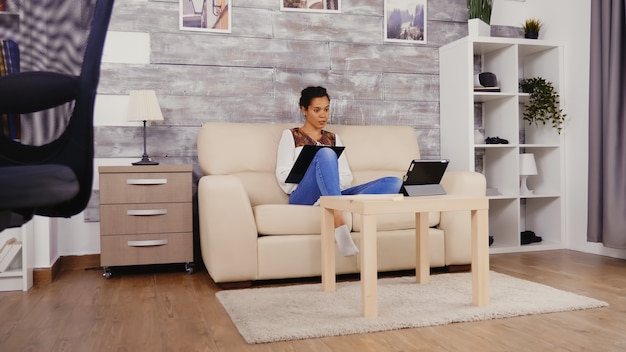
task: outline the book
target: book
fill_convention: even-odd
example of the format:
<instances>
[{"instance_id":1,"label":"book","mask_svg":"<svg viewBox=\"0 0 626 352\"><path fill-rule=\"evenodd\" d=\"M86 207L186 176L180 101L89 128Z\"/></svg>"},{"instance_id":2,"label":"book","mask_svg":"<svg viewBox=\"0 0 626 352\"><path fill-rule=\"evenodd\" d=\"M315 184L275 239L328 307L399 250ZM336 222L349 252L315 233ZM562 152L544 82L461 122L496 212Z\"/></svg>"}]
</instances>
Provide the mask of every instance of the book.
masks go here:
<instances>
[{"instance_id":1,"label":"book","mask_svg":"<svg viewBox=\"0 0 626 352\"><path fill-rule=\"evenodd\" d=\"M7 270L11 264L16 258L22 247L21 242L17 241L10 243L5 243L2 252L7 252L0 260L0 272L3 272Z\"/></svg>"},{"instance_id":2,"label":"book","mask_svg":"<svg viewBox=\"0 0 626 352\"><path fill-rule=\"evenodd\" d=\"M474 89L475 92L501 92L501 91L500 87L491 87L475 86Z\"/></svg>"},{"instance_id":3,"label":"book","mask_svg":"<svg viewBox=\"0 0 626 352\"><path fill-rule=\"evenodd\" d=\"M2 262L2 259L6 256L10 249L10 245L13 243L15 243L18 241L14 238L9 238L9 239L5 241L5 242L0 249L0 262Z\"/></svg>"}]
</instances>

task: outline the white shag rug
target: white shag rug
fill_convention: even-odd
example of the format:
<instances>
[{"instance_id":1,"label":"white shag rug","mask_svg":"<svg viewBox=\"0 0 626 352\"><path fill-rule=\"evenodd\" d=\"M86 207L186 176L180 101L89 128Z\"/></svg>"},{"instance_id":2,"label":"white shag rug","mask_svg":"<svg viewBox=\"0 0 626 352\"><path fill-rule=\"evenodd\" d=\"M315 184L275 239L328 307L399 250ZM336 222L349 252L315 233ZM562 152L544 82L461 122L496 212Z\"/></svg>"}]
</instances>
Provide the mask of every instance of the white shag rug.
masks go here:
<instances>
[{"instance_id":1,"label":"white shag rug","mask_svg":"<svg viewBox=\"0 0 626 352\"><path fill-rule=\"evenodd\" d=\"M306 284L289 286L252 288L240 290L226 290L217 292L216 296L227 312L245 341L250 344L333 336L429 326L566 311L605 307L609 305L605 302L491 271L489 275L490 281L490 304L486 307L475 307L472 302L471 273L456 273L432 275L428 284L417 284L414 276L378 279L378 318L366 318L361 316L360 282L338 282L335 292L322 292L320 284Z\"/></svg>"}]
</instances>

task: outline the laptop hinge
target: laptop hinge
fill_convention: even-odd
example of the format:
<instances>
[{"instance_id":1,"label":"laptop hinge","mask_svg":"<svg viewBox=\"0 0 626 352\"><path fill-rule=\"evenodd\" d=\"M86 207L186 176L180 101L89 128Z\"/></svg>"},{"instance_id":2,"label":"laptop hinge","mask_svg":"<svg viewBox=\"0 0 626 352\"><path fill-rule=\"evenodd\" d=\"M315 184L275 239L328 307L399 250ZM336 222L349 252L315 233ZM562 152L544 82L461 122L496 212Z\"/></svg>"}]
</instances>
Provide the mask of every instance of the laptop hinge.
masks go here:
<instances>
[{"instance_id":1,"label":"laptop hinge","mask_svg":"<svg viewBox=\"0 0 626 352\"><path fill-rule=\"evenodd\" d=\"M439 184L427 184L425 185L403 185L403 191L404 195L410 197L415 196L438 195L442 195L446 194L445 189Z\"/></svg>"}]
</instances>

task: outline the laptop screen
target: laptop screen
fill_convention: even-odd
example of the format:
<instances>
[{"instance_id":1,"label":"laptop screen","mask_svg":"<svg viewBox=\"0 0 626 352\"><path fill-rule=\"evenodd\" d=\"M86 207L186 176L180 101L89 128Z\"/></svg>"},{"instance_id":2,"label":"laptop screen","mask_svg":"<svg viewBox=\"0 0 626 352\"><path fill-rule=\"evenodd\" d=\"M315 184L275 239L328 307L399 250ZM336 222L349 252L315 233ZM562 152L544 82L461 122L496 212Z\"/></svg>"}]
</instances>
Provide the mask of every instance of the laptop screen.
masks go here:
<instances>
[{"instance_id":1,"label":"laptop screen","mask_svg":"<svg viewBox=\"0 0 626 352\"><path fill-rule=\"evenodd\" d=\"M405 195L410 196L435 195L446 194L445 189L439 184L450 161L444 159L442 160L424 160L414 159L411 163L403 179L403 184L401 192Z\"/></svg>"}]
</instances>

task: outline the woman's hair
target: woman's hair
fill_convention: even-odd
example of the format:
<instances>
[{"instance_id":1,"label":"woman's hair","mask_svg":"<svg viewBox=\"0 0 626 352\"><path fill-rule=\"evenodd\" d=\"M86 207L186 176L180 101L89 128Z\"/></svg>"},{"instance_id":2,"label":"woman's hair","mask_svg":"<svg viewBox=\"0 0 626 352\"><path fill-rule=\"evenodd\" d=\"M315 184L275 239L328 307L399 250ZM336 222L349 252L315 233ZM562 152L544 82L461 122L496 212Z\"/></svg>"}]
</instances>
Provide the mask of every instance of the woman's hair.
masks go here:
<instances>
[{"instance_id":1,"label":"woman's hair","mask_svg":"<svg viewBox=\"0 0 626 352\"><path fill-rule=\"evenodd\" d=\"M312 99L316 98L327 97L330 102L330 97L327 92L327 91L324 87L318 86L316 87L310 86L302 90L299 105L304 108L308 108L312 100Z\"/></svg>"}]
</instances>

